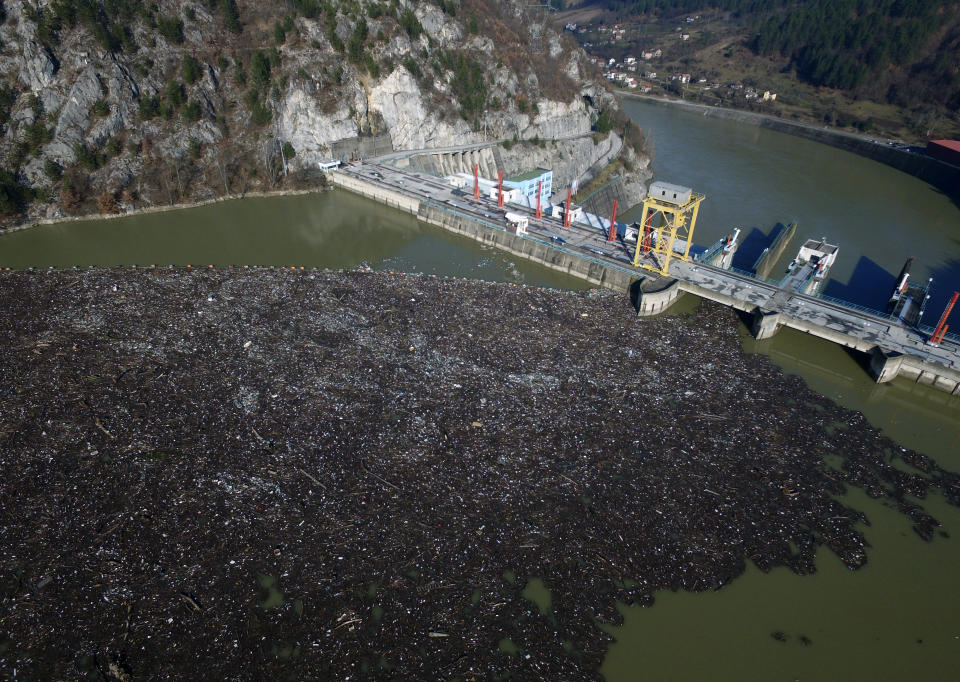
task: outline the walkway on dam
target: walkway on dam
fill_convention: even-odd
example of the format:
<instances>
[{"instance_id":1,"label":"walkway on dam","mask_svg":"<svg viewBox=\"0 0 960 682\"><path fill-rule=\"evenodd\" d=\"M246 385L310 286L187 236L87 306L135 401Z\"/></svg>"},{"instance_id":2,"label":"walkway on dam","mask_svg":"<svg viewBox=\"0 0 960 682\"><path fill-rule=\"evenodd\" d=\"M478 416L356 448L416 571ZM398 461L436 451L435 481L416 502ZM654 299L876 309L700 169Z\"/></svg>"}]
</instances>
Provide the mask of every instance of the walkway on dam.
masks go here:
<instances>
[{"instance_id":1,"label":"walkway on dam","mask_svg":"<svg viewBox=\"0 0 960 682\"><path fill-rule=\"evenodd\" d=\"M767 337L779 326L788 326L867 353L876 347L939 365L960 374L960 344L951 334L937 347L926 343L926 335L904 327L892 318L847 304L797 292L747 274L694 261L674 259L670 266L670 276L679 282L679 289L757 315L762 311L770 322ZM626 243L621 239L611 242L606 240L606 227L577 224L565 229L561 220L549 217L545 207L543 219L535 219L534 212L515 205L500 208L489 198L473 199L472 188L457 189L439 177L374 163L353 163L342 167L338 172L364 182L394 197L402 194L411 204L409 210L416 212L415 206L428 206L469 219L498 230L506 231L505 211L529 215L529 231L525 238L639 278L653 277L650 271L633 265L634 243Z\"/></svg>"}]
</instances>

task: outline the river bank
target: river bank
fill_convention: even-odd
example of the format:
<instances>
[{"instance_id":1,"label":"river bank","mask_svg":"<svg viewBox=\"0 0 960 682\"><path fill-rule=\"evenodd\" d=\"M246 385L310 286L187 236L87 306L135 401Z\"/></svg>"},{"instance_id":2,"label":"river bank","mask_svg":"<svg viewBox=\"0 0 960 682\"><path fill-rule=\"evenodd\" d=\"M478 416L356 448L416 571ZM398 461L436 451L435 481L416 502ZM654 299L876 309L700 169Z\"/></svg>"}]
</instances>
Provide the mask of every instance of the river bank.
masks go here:
<instances>
[{"instance_id":1,"label":"river bank","mask_svg":"<svg viewBox=\"0 0 960 682\"><path fill-rule=\"evenodd\" d=\"M815 125L785 120L778 117L735 109L718 107L622 91L618 91L618 96L701 113L706 116L729 120L748 125L765 128L808 139L856 154L892 167L928 183L956 200L960 200L960 168L927 156L876 141L871 138Z\"/></svg>"},{"instance_id":2,"label":"river bank","mask_svg":"<svg viewBox=\"0 0 960 682\"><path fill-rule=\"evenodd\" d=\"M0 294L10 323L0 330L0 385L6 386L0 420L2 579L0 669L29 677L63 678L71 671L113 671L107 677L181 676L200 669L209 677L346 675L417 679L496 677L599 679L598 667L610 637L598 624L618 621L615 601L650 604L657 589L713 590L740 576L748 560L764 570L784 565L801 574L815 570L817 548L828 548L854 569L870 556L857 524L864 516L836 498L850 488L890 501L922 537L942 543L921 499L935 487L956 505L959 478L875 432L861 414L839 407L740 347L736 318L728 311L704 304L691 316L637 320L625 297L387 273L232 269L217 270L94 270L0 273Z\"/></svg>"},{"instance_id":3,"label":"river bank","mask_svg":"<svg viewBox=\"0 0 960 682\"><path fill-rule=\"evenodd\" d=\"M0 226L0 236L46 225L56 225L101 220L113 220L138 216L158 214L187 209L208 206L243 199L308 195L333 189L333 185L328 182L324 175L323 179L318 186L313 188L283 189L267 191L256 191L218 196L208 199L163 205L155 205L126 208L115 213L93 213L32 220L19 224L15 224L5 227Z\"/></svg>"}]
</instances>

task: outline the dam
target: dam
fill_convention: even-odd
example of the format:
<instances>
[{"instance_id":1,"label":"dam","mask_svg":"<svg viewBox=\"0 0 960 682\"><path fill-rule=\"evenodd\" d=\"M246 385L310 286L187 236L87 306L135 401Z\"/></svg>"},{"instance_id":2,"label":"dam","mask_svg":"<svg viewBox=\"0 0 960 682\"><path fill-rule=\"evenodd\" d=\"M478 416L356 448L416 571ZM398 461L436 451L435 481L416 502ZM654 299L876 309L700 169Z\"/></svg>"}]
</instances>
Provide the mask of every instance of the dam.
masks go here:
<instances>
[{"instance_id":1,"label":"dam","mask_svg":"<svg viewBox=\"0 0 960 682\"><path fill-rule=\"evenodd\" d=\"M519 234L505 218L505 211L495 202L474 195L436 176L384 164L355 162L341 167L330 175L335 185L417 216L421 220L601 286L634 294L638 316L662 313L685 292L730 306L744 313L757 340L771 337L781 327L790 327L866 354L868 372L879 384L902 376L955 395L960 395L960 338L944 334L938 344L930 344L924 329L909 329L888 315L855 305L814 296L725 266L722 244L715 245L696 258L674 258L668 276L654 276L650 271L659 269L654 254L629 246L626 231L618 232L614 216L587 225L529 207L511 205L510 212L528 215L528 228Z\"/></svg>"}]
</instances>

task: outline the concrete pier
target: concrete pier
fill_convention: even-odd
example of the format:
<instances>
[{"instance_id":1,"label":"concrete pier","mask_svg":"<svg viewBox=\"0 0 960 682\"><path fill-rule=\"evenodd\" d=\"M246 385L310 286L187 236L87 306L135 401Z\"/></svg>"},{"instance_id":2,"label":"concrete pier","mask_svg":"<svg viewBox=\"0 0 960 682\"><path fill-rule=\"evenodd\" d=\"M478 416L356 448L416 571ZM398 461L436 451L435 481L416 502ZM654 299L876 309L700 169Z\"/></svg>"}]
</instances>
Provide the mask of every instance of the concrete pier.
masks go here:
<instances>
[{"instance_id":1,"label":"concrete pier","mask_svg":"<svg viewBox=\"0 0 960 682\"><path fill-rule=\"evenodd\" d=\"M778 331L781 321L781 313L773 311L765 311L758 307L754 310L752 320L751 331L756 339L761 340L772 337Z\"/></svg>"},{"instance_id":2,"label":"concrete pier","mask_svg":"<svg viewBox=\"0 0 960 682\"><path fill-rule=\"evenodd\" d=\"M796 232L797 227L797 223L792 223L780 230L769 246L763 252L754 264L753 270L757 275L757 277L767 278L779 259L792 240Z\"/></svg>"}]
</instances>

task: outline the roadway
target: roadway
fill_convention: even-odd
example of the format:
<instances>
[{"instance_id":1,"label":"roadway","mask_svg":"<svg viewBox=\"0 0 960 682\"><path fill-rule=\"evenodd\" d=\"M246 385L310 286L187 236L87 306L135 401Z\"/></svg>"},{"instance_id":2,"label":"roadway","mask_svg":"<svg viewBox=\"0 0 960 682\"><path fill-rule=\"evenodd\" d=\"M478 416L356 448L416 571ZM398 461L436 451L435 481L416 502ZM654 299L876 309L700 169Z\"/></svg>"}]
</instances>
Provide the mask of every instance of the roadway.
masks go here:
<instances>
[{"instance_id":1,"label":"roadway","mask_svg":"<svg viewBox=\"0 0 960 682\"><path fill-rule=\"evenodd\" d=\"M433 147L409 150L402 150L372 157L367 162L382 163L412 156L460 152L481 149L496 146L509 141L509 137L487 141L442 147ZM592 132L571 134L542 140L546 142L577 139L592 136Z\"/></svg>"}]
</instances>

